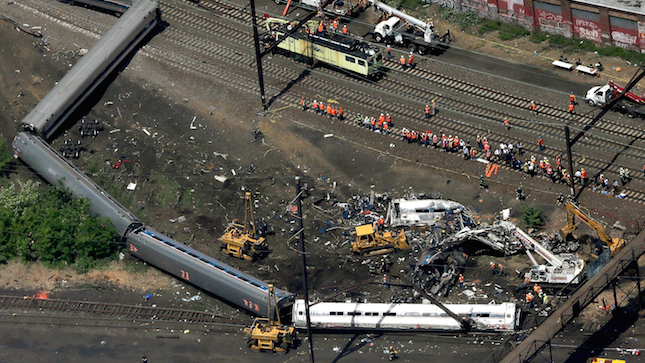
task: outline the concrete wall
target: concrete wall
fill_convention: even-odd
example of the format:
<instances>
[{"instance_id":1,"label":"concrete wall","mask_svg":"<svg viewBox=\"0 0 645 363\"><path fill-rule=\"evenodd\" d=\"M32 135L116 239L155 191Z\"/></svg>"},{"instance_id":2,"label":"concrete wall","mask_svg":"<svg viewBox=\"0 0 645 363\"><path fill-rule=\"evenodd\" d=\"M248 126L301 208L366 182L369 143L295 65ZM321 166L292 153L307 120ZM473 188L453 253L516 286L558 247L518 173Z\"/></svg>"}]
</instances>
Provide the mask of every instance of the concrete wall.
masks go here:
<instances>
[{"instance_id":1,"label":"concrete wall","mask_svg":"<svg viewBox=\"0 0 645 363\"><path fill-rule=\"evenodd\" d=\"M597 4L567 0L425 0L432 3L463 11L471 11L484 18L521 26L532 31L541 31L553 34L558 34L571 38L585 39L606 45L611 45L639 51L645 53L645 14L637 8L638 12L609 7Z\"/></svg>"}]
</instances>

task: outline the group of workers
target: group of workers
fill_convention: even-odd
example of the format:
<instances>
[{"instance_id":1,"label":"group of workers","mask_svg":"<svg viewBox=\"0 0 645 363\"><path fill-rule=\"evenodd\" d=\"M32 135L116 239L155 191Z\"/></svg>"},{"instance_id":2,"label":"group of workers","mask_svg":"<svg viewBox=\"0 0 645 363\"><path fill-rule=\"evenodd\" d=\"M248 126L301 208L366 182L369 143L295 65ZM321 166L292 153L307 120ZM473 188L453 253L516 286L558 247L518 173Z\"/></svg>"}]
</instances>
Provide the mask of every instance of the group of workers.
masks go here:
<instances>
[{"instance_id":1,"label":"group of workers","mask_svg":"<svg viewBox=\"0 0 645 363\"><path fill-rule=\"evenodd\" d=\"M527 308L531 308L536 307L540 303L546 306L550 303L547 295L537 283L533 287L533 292L529 291L526 293L525 298ZM536 303L535 297L538 298Z\"/></svg>"},{"instance_id":2,"label":"group of workers","mask_svg":"<svg viewBox=\"0 0 645 363\"><path fill-rule=\"evenodd\" d=\"M447 135L441 131L437 134L430 131L420 132L403 127L399 132L404 142L426 146L430 146L448 152L461 152L465 160L477 160L480 156L491 162L504 163L513 169L520 170L531 176L544 175L554 183L558 182L568 185L572 176L567 169L562 166L561 158L557 155L553 165L546 156L538 161L535 154L523 161L517 157L524 154L524 145L519 141L515 143L500 143L499 148L493 149L487 138L477 135L476 146L471 146L470 140L465 140L457 136ZM358 113L355 120L358 125L375 132L389 135L393 129L392 116L388 113L381 113L379 117L364 116ZM619 184L617 179L612 183L601 173L589 179L586 169L582 168L573 174L574 182L584 186L588 185L603 188L608 192L613 185L612 193L618 196ZM302 110L307 110L310 106L316 114L327 116L332 119L344 120L344 111L342 107L337 108L329 104L325 105L324 102L315 100L309 106L304 96L301 100ZM424 115L426 119L436 114L436 104L434 100L425 106ZM623 186L631 180L629 169L620 167L620 180ZM545 150L543 138L538 137L537 144L540 151ZM537 113L537 106L531 101L530 109ZM523 201L524 194L517 192L516 197ZM570 103L575 103L575 94L571 93ZM486 188L488 184L480 182L480 187ZM505 119L505 126L509 129L509 122Z\"/></svg>"},{"instance_id":3,"label":"group of workers","mask_svg":"<svg viewBox=\"0 0 645 363\"><path fill-rule=\"evenodd\" d=\"M311 104L311 108L313 109L314 113L319 114L323 116L327 116L331 119L335 118L341 121L344 120L344 111L342 106L337 108L328 103L326 107L323 101L318 102L317 100L313 100ZM304 96L301 99L301 106L303 111L307 110L309 106Z\"/></svg>"},{"instance_id":4,"label":"group of workers","mask_svg":"<svg viewBox=\"0 0 645 363\"><path fill-rule=\"evenodd\" d=\"M402 54L399 61L403 71L409 69L407 68L414 69L415 65L414 60L414 55L412 51L410 51L407 61L404 55ZM388 55L391 55L391 52L388 52Z\"/></svg>"},{"instance_id":5,"label":"group of workers","mask_svg":"<svg viewBox=\"0 0 645 363\"><path fill-rule=\"evenodd\" d=\"M359 113L357 116L356 120L359 126L361 125L367 129L379 133L383 133L389 136L390 131L393 126L392 116L388 112L387 114L381 113L378 118L365 115L364 117Z\"/></svg>"}]
</instances>

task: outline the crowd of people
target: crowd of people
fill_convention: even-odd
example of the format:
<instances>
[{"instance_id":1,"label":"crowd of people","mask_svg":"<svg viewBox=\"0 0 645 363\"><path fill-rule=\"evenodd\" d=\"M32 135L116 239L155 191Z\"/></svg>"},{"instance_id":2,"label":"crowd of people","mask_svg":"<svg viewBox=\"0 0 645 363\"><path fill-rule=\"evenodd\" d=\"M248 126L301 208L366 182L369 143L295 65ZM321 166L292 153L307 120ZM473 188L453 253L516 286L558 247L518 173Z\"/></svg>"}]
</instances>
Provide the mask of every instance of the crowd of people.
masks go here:
<instances>
[{"instance_id":1,"label":"crowd of people","mask_svg":"<svg viewBox=\"0 0 645 363\"><path fill-rule=\"evenodd\" d=\"M539 175L546 177L554 183L560 183L568 185L571 177L578 185L604 189L605 193L619 195L621 183L622 187L631 180L628 169L620 167L620 179L612 182L602 173L590 177L584 168L577 170L571 175L570 171L563 167L561 159L558 155L551 159L546 156L539 158L534 155L523 157L525 153L524 146L521 141L506 143L502 142L495 148L486 136L477 135L474 143L457 135L453 136L442 131L435 133L428 129L424 131L416 131L402 126L399 134L402 140L410 144L415 144L426 147L431 147L445 152L462 154L465 160L476 161L481 158L491 162L506 165L512 169L521 171L532 177ZM356 116L356 123L361 127L381 134L390 135L393 131L394 125L390 113L382 113L377 117L358 114ZM306 102L305 97L302 97L301 105L303 110L311 107L315 113L334 119L344 120L344 111L342 107L337 107L314 100L309 107ZM436 104L434 100L424 108L424 118L428 119L436 114ZM536 143L540 152L547 149L542 138L538 137ZM535 102L531 102L529 109L537 113ZM506 129L510 129L509 121L505 119L504 125ZM575 95L571 94L570 102L575 105ZM523 200L524 193L518 192L518 199Z\"/></svg>"}]
</instances>

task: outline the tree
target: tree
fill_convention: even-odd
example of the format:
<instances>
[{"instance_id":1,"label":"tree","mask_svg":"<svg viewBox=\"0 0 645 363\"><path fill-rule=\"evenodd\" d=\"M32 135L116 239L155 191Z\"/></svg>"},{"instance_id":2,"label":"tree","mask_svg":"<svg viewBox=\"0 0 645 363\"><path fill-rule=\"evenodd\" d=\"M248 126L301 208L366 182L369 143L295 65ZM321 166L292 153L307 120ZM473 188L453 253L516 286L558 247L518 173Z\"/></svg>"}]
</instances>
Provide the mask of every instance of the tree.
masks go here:
<instances>
[{"instance_id":1,"label":"tree","mask_svg":"<svg viewBox=\"0 0 645 363\"><path fill-rule=\"evenodd\" d=\"M90 201L86 199L74 199L70 191L62 185L40 187L38 183L26 182L17 188L15 184L0 188L0 225L5 232L0 238L0 263L17 256L24 261L39 260L53 266L74 266L79 272L83 272L94 266L97 260L113 256L120 248L116 231L108 219L96 219L89 214Z\"/></svg>"},{"instance_id":2,"label":"tree","mask_svg":"<svg viewBox=\"0 0 645 363\"><path fill-rule=\"evenodd\" d=\"M11 155L8 151L6 143L6 139L0 138L0 175L4 175L8 173L9 169L9 167L12 161L12 157Z\"/></svg>"},{"instance_id":3,"label":"tree","mask_svg":"<svg viewBox=\"0 0 645 363\"><path fill-rule=\"evenodd\" d=\"M539 227L543 225L545 221L542 209L538 206L528 206L524 205L519 209L522 213L522 218L528 228L534 228Z\"/></svg>"}]
</instances>

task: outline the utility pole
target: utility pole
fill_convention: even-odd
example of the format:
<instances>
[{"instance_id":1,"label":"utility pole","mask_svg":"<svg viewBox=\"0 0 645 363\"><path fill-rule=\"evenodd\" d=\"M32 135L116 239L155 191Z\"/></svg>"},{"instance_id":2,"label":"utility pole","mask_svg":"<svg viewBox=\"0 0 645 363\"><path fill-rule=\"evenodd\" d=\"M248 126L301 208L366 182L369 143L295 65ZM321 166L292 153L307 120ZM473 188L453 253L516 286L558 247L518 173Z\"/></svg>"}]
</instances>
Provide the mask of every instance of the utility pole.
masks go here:
<instances>
[{"instance_id":1,"label":"utility pole","mask_svg":"<svg viewBox=\"0 0 645 363\"><path fill-rule=\"evenodd\" d=\"M566 124L564 128L565 133L567 153L568 157L569 176L570 188L570 193L571 197L575 199L575 187L573 175L574 171L573 170L572 153L571 148L572 144L571 142L569 128Z\"/></svg>"},{"instance_id":2,"label":"utility pole","mask_svg":"<svg viewBox=\"0 0 645 363\"><path fill-rule=\"evenodd\" d=\"M263 74L262 63L262 57L260 53L259 39L258 28L256 17L255 0L250 0L251 13L252 17L252 22L254 42L255 51L258 76L261 98L263 108L263 112L267 110L266 98L265 93Z\"/></svg>"},{"instance_id":3,"label":"utility pole","mask_svg":"<svg viewBox=\"0 0 645 363\"><path fill-rule=\"evenodd\" d=\"M309 304L308 283L306 266L307 266L305 249L304 238L304 233L302 213L302 207L301 198L302 200L300 178L296 177L297 207L297 215L299 222L299 248L301 256L302 274L304 293L305 310L306 314L307 333L309 348L310 362L314 363L314 356L312 335L311 330L311 326Z\"/></svg>"},{"instance_id":4,"label":"utility pole","mask_svg":"<svg viewBox=\"0 0 645 363\"><path fill-rule=\"evenodd\" d=\"M251 9L254 43L259 84L263 109L265 112L268 108L266 102L265 89L264 85L263 72L261 60L264 56L275 49L279 43L289 38L289 36L306 24L306 22L315 17L318 13L318 11L313 11L298 21L292 29L286 32L280 39L276 40L262 51L260 51L258 28L256 16L255 0L250 0L250 5ZM321 8L323 8L330 4L333 0L326 0L321 4Z\"/></svg>"}]
</instances>

